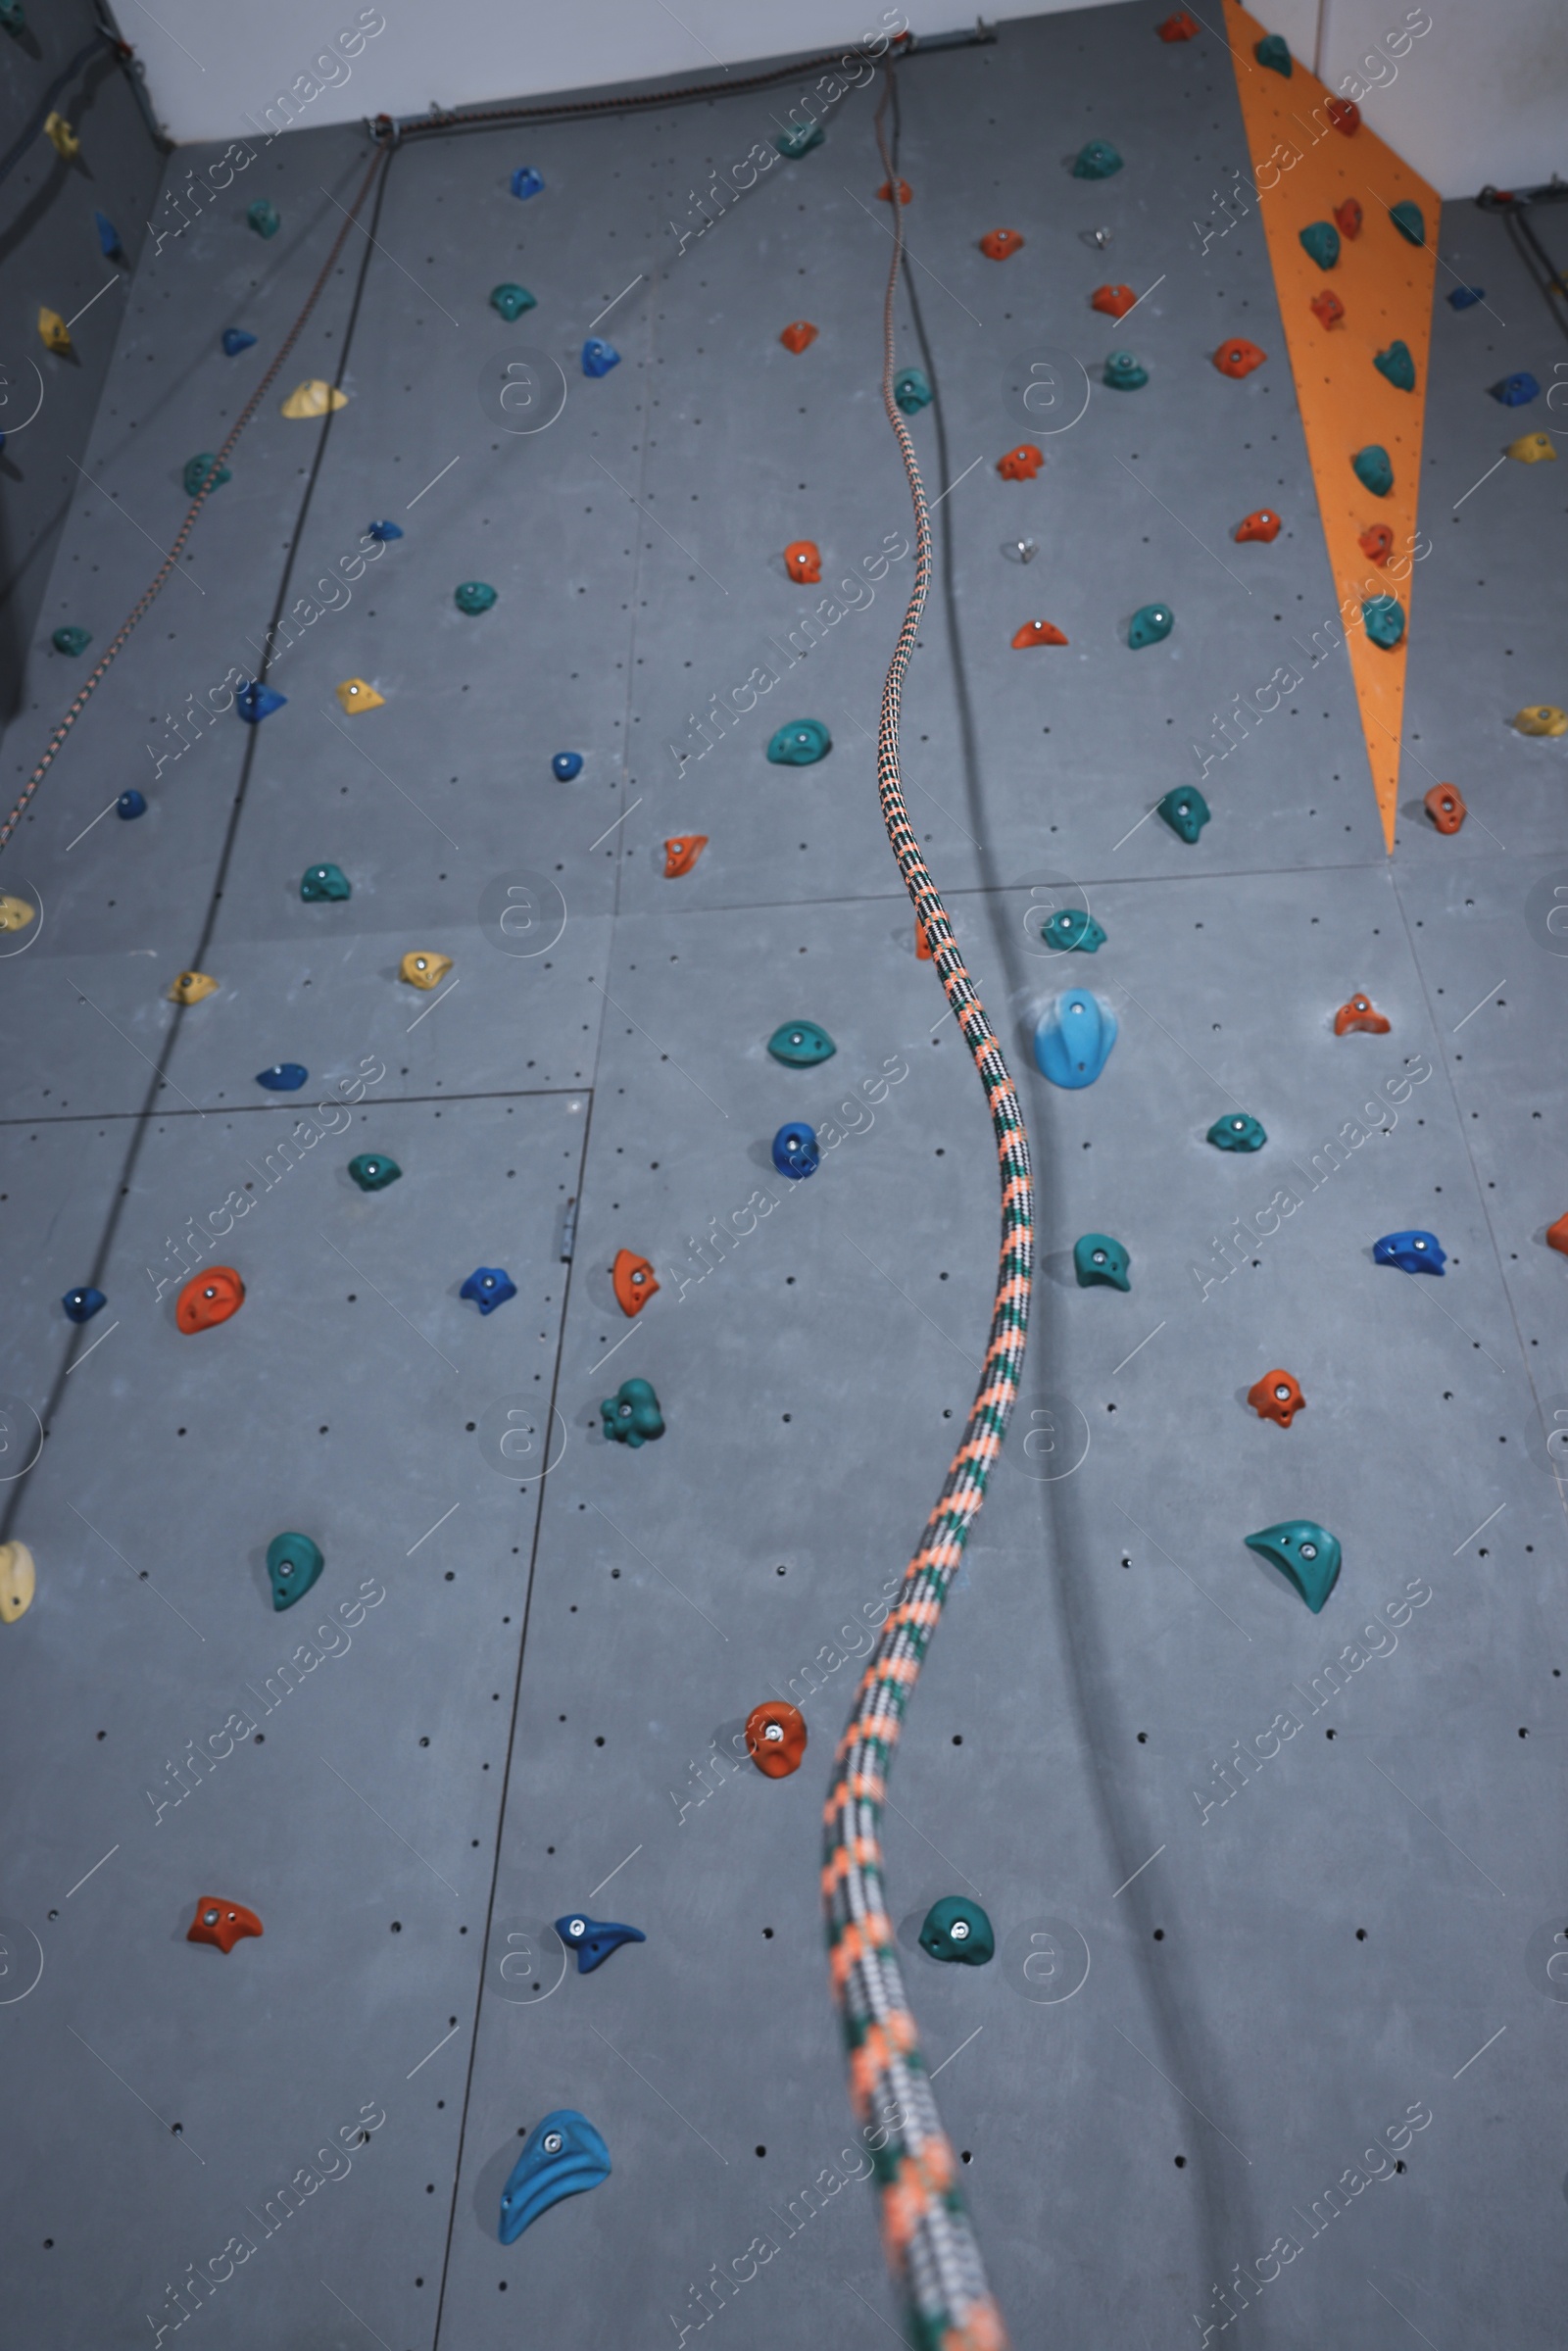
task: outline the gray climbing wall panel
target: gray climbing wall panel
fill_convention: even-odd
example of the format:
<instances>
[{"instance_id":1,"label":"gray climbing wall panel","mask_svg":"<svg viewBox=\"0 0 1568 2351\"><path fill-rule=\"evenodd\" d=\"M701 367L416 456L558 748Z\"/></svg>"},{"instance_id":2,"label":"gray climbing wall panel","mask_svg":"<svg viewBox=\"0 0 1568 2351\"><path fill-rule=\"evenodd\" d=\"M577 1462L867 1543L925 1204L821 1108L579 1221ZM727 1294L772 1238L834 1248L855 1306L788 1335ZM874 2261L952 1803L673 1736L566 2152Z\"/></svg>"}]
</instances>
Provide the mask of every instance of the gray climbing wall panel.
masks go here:
<instances>
[{"instance_id":1,"label":"gray climbing wall panel","mask_svg":"<svg viewBox=\"0 0 1568 2351\"><path fill-rule=\"evenodd\" d=\"M911 575L907 493L879 413L886 208L862 91L836 109L825 145L767 175L698 241L668 225L788 114L790 87L569 125L413 142L397 157L170 584L76 730L6 857L44 907L1 972L11 1444L49 1425L3 1527L34 1547L40 1593L6 1630L5 2004L0 2065L34 2140L7 2178L15 2303L37 2341L658 2345L710 2328L760 2351L898 2323L825 1980L816 1889L820 1798L873 1624L933 1498L973 1386L995 1274L995 1155L974 1078L888 857L873 773L880 683ZM1216 2339L1229 2311L1259 2345L1550 2344L1565 2173L1551 2041L1562 1788L1561 1504L1546 1445L1568 1366L1554 1326L1560 745L1502 723L1564 695L1546 628L1562 498L1550 466L1508 467L1455 508L1504 439L1484 385L1554 358L1495 221L1445 224L1443 253L1496 316L1438 307L1426 511L1414 589L1405 800L1456 781L1474 812L1456 841L1409 809L1384 854L1348 670L1336 656L1202 778L1213 819L1195 848L1147 812L1333 603L1266 256L1245 225L1205 257L1188 224L1245 153L1232 76L1211 40L1167 47L1143 7L1008 25L996 46L913 58L900 75L915 258L897 307L899 354L932 378L913 432L936 513L938 572L905 703L915 821L1023 1093L1039 1183L1033 1342L1014 1429L909 1716L887 1818L889 1891L964 2187L1017 2341ZM91 468L161 542L324 261L369 158L349 130L271 144L230 197L140 268L100 413ZM403 537L344 598L322 590L270 674L287 701L261 728L172 724L357 545L372 515ZM497 2242L501 2187L548 2110L581 2108L614 2164L596 2192ZM76 502L50 591L93 565L104 634L136 598L152 553L101 502ZM1121 1035L1092 1089L1061 1093L1034 1069L1030 1039L1053 996L1093 987ZM223 1202L248 1302L196 1338L173 1327L177 1247ZM1028 484L1002 479L1032 358L1096 379ZM1340 1536L1345 1567L1319 1617L1242 1544L1297 1515ZM984 1969L925 1959L915 1935L950 1892L984 1902L1000 1942ZM270 1610L262 1554L289 1525L327 1554L316 1609ZM796 1776L764 1782L737 1746L764 1697L806 1715ZM813 538L851 579L815 642L781 550ZM640 1451L608 1443L599 1413L621 1378L651 1379L668 1424ZM507 362L535 351L564 370L564 406L545 430L502 404ZM584 1979L549 1923L569 1908L645 1930ZM200 1892L252 1904L267 1932L229 1955L187 1946ZM1108 934L1094 959L1046 953L1041 910L1081 889ZM24 778L62 703L46 651L4 749ZM1441 1284L1373 1267L1378 1235L1430 1226L1450 1254ZM1133 1289L1079 1291L1072 1243L1091 1228L1131 1249ZM283 421L278 398L341 364L350 405L326 426ZM808 1183L774 1171L769 1138L805 1116L831 1146ZM835 750L806 770L769 766L773 728L811 714ZM1258 1420L1246 1391L1284 1364L1308 1406L1288 1432ZM838 1053L810 1071L779 1066L765 1040L809 1017ZM519 1297L484 1320L456 1292L476 1263L504 1264ZM628 1324L609 1267L646 1253L661 1291ZM1216 1152L1205 1130L1237 1107L1268 1130L1256 1156ZM1062 160L1092 134L1128 162L1099 186ZM455 958L440 995L397 980L408 949ZM765 669L754 710L698 731L714 698ZM1233 384L1209 363L1245 332L1272 356ZM347 905L302 905L304 868L343 866ZM281 1058L310 1069L309 1091L265 1097L252 1073ZM1239 517L1268 504L1286 519L1271 547L1231 543ZM390 1152L401 1183L362 1195L351 1151ZM110 1307L78 1336L60 1295L94 1280ZM1087 297L1103 277L1143 290L1119 327ZM622 365L598 382L577 367L583 336L613 339ZM1176 627L1133 654L1137 606L1168 601ZM1102 390L1114 346L1151 370L1135 394ZM484 303L503 278L539 306L509 328ZM187 1011L164 997L194 962L219 991ZM1363 987L1393 1026L1331 1033ZM666 836L707 832L683 879L662 872ZM347 717L333 688L358 676L385 707ZM242 222L272 195L284 233L264 246ZM1027 242L999 267L975 249L1001 223ZM228 361L217 337L241 322L259 342ZM581 776L558 783L550 755L575 747Z\"/></svg>"}]
</instances>

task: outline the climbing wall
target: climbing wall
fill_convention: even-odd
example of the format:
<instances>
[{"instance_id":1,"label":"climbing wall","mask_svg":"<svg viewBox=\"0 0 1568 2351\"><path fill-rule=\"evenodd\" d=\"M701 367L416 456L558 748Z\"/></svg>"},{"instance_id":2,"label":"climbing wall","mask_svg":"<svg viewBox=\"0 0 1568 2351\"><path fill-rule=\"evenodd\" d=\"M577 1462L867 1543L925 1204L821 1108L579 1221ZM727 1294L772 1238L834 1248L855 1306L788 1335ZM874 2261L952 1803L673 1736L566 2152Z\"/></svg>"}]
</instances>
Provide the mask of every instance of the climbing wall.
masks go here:
<instances>
[{"instance_id":1,"label":"climbing wall","mask_svg":"<svg viewBox=\"0 0 1568 2351\"><path fill-rule=\"evenodd\" d=\"M878 394L890 224L865 86L825 108L823 141L735 192L817 74L710 100L406 140L330 260L374 155L351 128L277 138L135 274L85 464L164 546L324 268L326 284L155 604L73 729L0 860L27 919L5 934L4 1540L36 1560L37 1596L0 1632L9 1761L0 1900L0 2080L30 2131L9 2166L13 2299L30 2340L490 2349L537 2340L788 2345L903 2326L826 1977L816 1871L832 1748L970 1403L996 1277L996 1164L985 1102L915 930L876 809L877 703L913 573L909 494ZM1546 1228L1566 1209L1549 1095L1563 741L1507 722L1565 694L1549 611L1563 513L1552 464L1494 463L1525 424L1486 392L1512 370L1553 383L1552 330L1494 219L1450 207L1439 258L1486 303L1434 318L1399 821L1389 857L1266 239L1217 203L1250 155L1231 57L1214 33L1163 41L1144 5L1027 22L899 68L909 267L894 307L936 564L904 705L904 782L919 836L1022 1096L1038 1184L1033 1335L1013 1426L909 1712L884 1823L892 1923L966 2204L1012 2340L1339 2342L1558 2339L1565 2150L1552 2058L1562 1934L1562 1505L1547 1435L1568 1401ZM160 559L85 492L73 503L2 762L21 792L83 672L53 629L110 639ZM583 2188L501 2242L502 2193L578 2157ZM928 1957L920 1930L941 1900L995 1932L984 1966ZM805 1719L801 1768L765 1777L745 1740L759 1705ZM319 1580L279 1611L266 1554L283 1532L319 1548ZM245 1286L237 1312L187 1335L175 1301L225 1265ZM1294 1572L1245 1540L1298 1520L1339 1543ZM555 1921L637 1929L585 1974ZM270 647L270 712L249 725L225 702ZM1075 1243L1120 1247L1130 1287L1078 1279ZM1440 1244L1442 1278L1376 1260L1411 1231ZM241 1905L263 1926L224 1952L187 1931ZM622 1250L659 1286L629 1316L612 1276ZM1051 1083L1051 1011L1093 1082ZM810 1023L835 1051L797 1066L768 1047ZM1306 1400L1287 1427L1255 1410L1287 1372ZM808 1123L820 1162L801 1179L773 1146ZM307 382L346 395L325 416L278 413ZM1440 834L1421 796L1445 783L1470 812Z\"/></svg>"}]
</instances>

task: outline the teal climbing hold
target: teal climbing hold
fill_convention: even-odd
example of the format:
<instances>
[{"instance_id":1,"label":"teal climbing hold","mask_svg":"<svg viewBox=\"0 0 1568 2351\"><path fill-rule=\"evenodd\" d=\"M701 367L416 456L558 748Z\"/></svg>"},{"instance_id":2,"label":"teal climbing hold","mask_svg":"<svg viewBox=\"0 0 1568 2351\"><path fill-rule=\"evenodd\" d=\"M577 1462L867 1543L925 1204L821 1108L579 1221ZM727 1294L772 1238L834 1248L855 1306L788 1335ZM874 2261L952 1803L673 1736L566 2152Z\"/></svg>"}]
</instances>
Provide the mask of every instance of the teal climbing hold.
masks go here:
<instances>
[{"instance_id":1,"label":"teal climbing hold","mask_svg":"<svg viewBox=\"0 0 1568 2351\"><path fill-rule=\"evenodd\" d=\"M1413 358L1403 339L1395 339L1388 348L1375 354L1373 365L1396 388L1406 392L1413 392L1417 383Z\"/></svg>"},{"instance_id":2,"label":"teal climbing hold","mask_svg":"<svg viewBox=\"0 0 1568 2351\"><path fill-rule=\"evenodd\" d=\"M819 122L810 122L794 125L774 137L773 143L777 151L788 160L797 160L824 141L824 132Z\"/></svg>"},{"instance_id":3,"label":"teal climbing hold","mask_svg":"<svg viewBox=\"0 0 1568 2351\"><path fill-rule=\"evenodd\" d=\"M1367 636L1376 646L1391 651L1400 643L1405 629L1405 614L1397 599L1385 592L1362 603L1361 612Z\"/></svg>"},{"instance_id":4,"label":"teal climbing hold","mask_svg":"<svg viewBox=\"0 0 1568 2351\"><path fill-rule=\"evenodd\" d=\"M454 600L460 611L466 614L476 615L490 610L497 601L497 592L493 586L481 581L464 581L455 590Z\"/></svg>"},{"instance_id":5,"label":"teal climbing hold","mask_svg":"<svg viewBox=\"0 0 1568 2351\"><path fill-rule=\"evenodd\" d=\"M348 1173L358 1187L368 1193L383 1190L400 1179L403 1172L397 1162L389 1156L379 1153L359 1153L348 1162Z\"/></svg>"},{"instance_id":6,"label":"teal climbing hold","mask_svg":"<svg viewBox=\"0 0 1568 2351\"><path fill-rule=\"evenodd\" d=\"M1419 206L1412 201L1406 200L1396 204L1391 210L1391 218L1395 226L1405 240L1418 247L1426 243L1424 218Z\"/></svg>"},{"instance_id":7,"label":"teal climbing hold","mask_svg":"<svg viewBox=\"0 0 1568 2351\"><path fill-rule=\"evenodd\" d=\"M989 1917L979 1903L963 1897L951 1896L938 1899L928 1912L918 1935L921 1947L935 1960L976 1966L988 1963L995 1956L995 1935Z\"/></svg>"},{"instance_id":8,"label":"teal climbing hold","mask_svg":"<svg viewBox=\"0 0 1568 2351\"><path fill-rule=\"evenodd\" d=\"M1047 1007L1034 1032L1034 1048L1037 1065L1044 1076L1058 1087L1075 1091L1092 1085L1102 1072L1119 1031L1114 1010L1085 989L1066 990Z\"/></svg>"},{"instance_id":9,"label":"teal climbing hold","mask_svg":"<svg viewBox=\"0 0 1568 2351\"><path fill-rule=\"evenodd\" d=\"M1157 604L1142 607L1133 614L1128 631L1128 644L1133 650L1142 649L1161 641L1170 634L1173 625L1174 615L1170 608Z\"/></svg>"},{"instance_id":10,"label":"teal climbing hold","mask_svg":"<svg viewBox=\"0 0 1568 2351\"><path fill-rule=\"evenodd\" d=\"M1172 830L1189 845L1196 844L1202 828L1210 819L1210 811L1203 796L1196 787L1174 788L1157 803L1157 812Z\"/></svg>"},{"instance_id":11,"label":"teal climbing hold","mask_svg":"<svg viewBox=\"0 0 1568 2351\"><path fill-rule=\"evenodd\" d=\"M1388 496L1394 484L1394 471L1387 450L1379 444L1368 444L1352 458L1352 468L1363 485L1371 494L1380 497Z\"/></svg>"},{"instance_id":12,"label":"teal climbing hold","mask_svg":"<svg viewBox=\"0 0 1568 2351\"><path fill-rule=\"evenodd\" d=\"M64 624L54 630L51 641L55 649L62 654L74 658L80 656L91 642L91 633L74 624Z\"/></svg>"},{"instance_id":13,"label":"teal climbing hold","mask_svg":"<svg viewBox=\"0 0 1568 2351\"><path fill-rule=\"evenodd\" d=\"M1259 65L1288 78L1293 77L1294 64L1288 44L1284 36L1277 34L1266 34L1255 43L1253 55Z\"/></svg>"},{"instance_id":14,"label":"teal climbing hold","mask_svg":"<svg viewBox=\"0 0 1568 2351\"><path fill-rule=\"evenodd\" d=\"M1341 253L1341 240L1339 232L1332 222L1319 220L1308 224L1298 232L1299 242L1308 255L1321 269L1326 271L1337 266Z\"/></svg>"},{"instance_id":15,"label":"teal climbing hold","mask_svg":"<svg viewBox=\"0 0 1568 2351\"><path fill-rule=\"evenodd\" d=\"M248 223L255 232L265 238L270 238L277 232L281 224L280 215L270 200L264 197L256 200L248 207L246 217Z\"/></svg>"},{"instance_id":16,"label":"teal climbing hold","mask_svg":"<svg viewBox=\"0 0 1568 2351\"><path fill-rule=\"evenodd\" d=\"M514 322L519 316L536 306L536 299L528 289L515 283L503 282L493 288L488 299L491 306L509 322Z\"/></svg>"},{"instance_id":17,"label":"teal climbing hold","mask_svg":"<svg viewBox=\"0 0 1568 2351\"><path fill-rule=\"evenodd\" d=\"M1106 940L1106 932L1086 909L1064 907L1053 914L1041 925L1039 935L1045 943L1059 952L1083 952L1094 955Z\"/></svg>"},{"instance_id":18,"label":"teal climbing hold","mask_svg":"<svg viewBox=\"0 0 1568 2351\"><path fill-rule=\"evenodd\" d=\"M1123 160L1113 145L1103 139L1092 139L1086 143L1076 156L1072 166L1072 176L1085 179L1103 179L1113 175L1123 168Z\"/></svg>"},{"instance_id":19,"label":"teal climbing hold","mask_svg":"<svg viewBox=\"0 0 1568 2351\"><path fill-rule=\"evenodd\" d=\"M832 749L831 737L825 724L813 717L787 724L775 732L767 744L766 757L771 763L805 766L816 763Z\"/></svg>"},{"instance_id":20,"label":"teal climbing hold","mask_svg":"<svg viewBox=\"0 0 1568 2351\"><path fill-rule=\"evenodd\" d=\"M662 1437L665 1427L655 1391L649 1382L640 1378L630 1378L622 1382L614 1396L602 1401L601 1408L605 1437L635 1448Z\"/></svg>"},{"instance_id":21,"label":"teal climbing hold","mask_svg":"<svg viewBox=\"0 0 1568 2351\"><path fill-rule=\"evenodd\" d=\"M309 903L347 901L352 896L351 884L339 866L331 862L321 862L307 868L300 883L300 898Z\"/></svg>"},{"instance_id":22,"label":"teal climbing hold","mask_svg":"<svg viewBox=\"0 0 1568 2351\"><path fill-rule=\"evenodd\" d=\"M312 1539L298 1532L285 1532L274 1537L268 1546L266 1557L275 1612L287 1609L305 1595L318 1580L324 1565L323 1553Z\"/></svg>"},{"instance_id":23,"label":"teal climbing hold","mask_svg":"<svg viewBox=\"0 0 1568 2351\"><path fill-rule=\"evenodd\" d=\"M1231 1113L1215 1121L1206 1132L1206 1141L1217 1149L1228 1152L1250 1153L1260 1150L1267 1141L1266 1132L1256 1118L1247 1113Z\"/></svg>"},{"instance_id":24,"label":"teal climbing hold","mask_svg":"<svg viewBox=\"0 0 1568 2351\"><path fill-rule=\"evenodd\" d=\"M1098 1233L1090 1233L1078 1238L1073 1247L1074 1269L1078 1287L1085 1288L1101 1285L1111 1286L1125 1293L1130 1290L1130 1256L1125 1247L1111 1237Z\"/></svg>"},{"instance_id":25,"label":"teal climbing hold","mask_svg":"<svg viewBox=\"0 0 1568 2351\"><path fill-rule=\"evenodd\" d=\"M808 1019L784 1023L768 1040L767 1051L775 1059L789 1066L805 1068L817 1066L835 1053L837 1046L824 1029Z\"/></svg>"},{"instance_id":26,"label":"teal climbing hold","mask_svg":"<svg viewBox=\"0 0 1568 2351\"><path fill-rule=\"evenodd\" d=\"M1119 389L1135 389L1146 385L1149 379L1148 369L1131 354L1120 349L1109 353L1103 367L1102 380L1107 387Z\"/></svg>"},{"instance_id":27,"label":"teal climbing hold","mask_svg":"<svg viewBox=\"0 0 1568 2351\"><path fill-rule=\"evenodd\" d=\"M896 403L904 414L912 415L932 403L933 395L931 387L923 371L917 367L909 367L899 371L894 380L894 395Z\"/></svg>"},{"instance_id":28,"label":"teal climbing hold","mask_svg":"<svg viewBox=\"0 0 1568 2351\"><path fill-rule=\"evenodd\" d=\"M1246 1545L1271 1561L1286 1577L1314 1614L1320 1612L1338 1580L1343 1556L1339 1540L1317 1523L1299 1519L1281 1523L1245 1538Z\"/></svg>"},{"instance_id":29,"label":"teal climbing hold","mask_svg":"<svg viewBox=\"0 0 1568 2351\"><path fill-rule=\"evenodd\" d=\"M232 477L229 466L219 464L214 453L204 452L191 458L184 466L182 476L183 486L187 496L193 498L199 495L205 487L212 490L229 481Z\"/></svg>"}]
</instances>

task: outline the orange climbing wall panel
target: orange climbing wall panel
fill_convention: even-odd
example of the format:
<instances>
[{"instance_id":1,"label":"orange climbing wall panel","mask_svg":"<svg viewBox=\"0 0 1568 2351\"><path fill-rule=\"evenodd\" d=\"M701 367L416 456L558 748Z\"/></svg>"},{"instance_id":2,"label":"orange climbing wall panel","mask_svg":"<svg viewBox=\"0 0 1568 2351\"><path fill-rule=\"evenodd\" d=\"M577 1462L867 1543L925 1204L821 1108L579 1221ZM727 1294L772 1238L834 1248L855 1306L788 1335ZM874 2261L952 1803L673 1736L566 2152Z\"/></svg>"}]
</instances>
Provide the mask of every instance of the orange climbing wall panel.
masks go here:
<instances>
[{"instance_id":1,"label":"orange climbing wall panel","mask_svg":"<svg viewBox=\"0 0 1568 2351\"><path fill-rule=\"evenodd\" d=\"M1347 137L1327 121L1328 88L1297 60L1290 79L1257 65L1253 50L1266 28L1232 0L1225 0L1225 19L1266 238L1340 609L1386 841L1392 852L1396 822L1406 652L1411 625L1420 466L1440 208L1437 193L1364 124ZM1326 220L1350 197L1359 202L1365 219L1359 238L1343 238L1338 266L1323 272L1300 246L1298 232L1311 221ZM1360 623L1360 603L1378 592L1396 595L1406 612L1406 638L1392 652L1370 643ZM1365 491L1351 468L1352 456L1366 444L1382 444L1392 460L1395 486L1385 499ZM1375 369L1373 356L1396 337L1406 342L1416 368L1416 390L1401 393ZM1428 242L1419 249L1407 242L1390 220L1390 208L1406 199L1422 208ZM1374 522L1389 525L1395 540L1389 563L1380 568L1363 554L1359 538ZM1344 306L1344 322L1326 329L1309 307L1314 295L1330 290Z\"/></svg>"}]
</instances>

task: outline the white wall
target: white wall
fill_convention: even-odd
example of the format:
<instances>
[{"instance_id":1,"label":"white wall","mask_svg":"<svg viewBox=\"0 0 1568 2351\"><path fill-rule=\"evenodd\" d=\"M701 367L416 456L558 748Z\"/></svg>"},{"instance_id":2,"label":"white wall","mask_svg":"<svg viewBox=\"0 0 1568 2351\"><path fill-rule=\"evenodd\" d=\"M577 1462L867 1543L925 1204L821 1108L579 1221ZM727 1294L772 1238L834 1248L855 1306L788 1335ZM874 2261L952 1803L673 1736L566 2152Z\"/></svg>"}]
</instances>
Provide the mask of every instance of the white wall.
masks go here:
<instances>
[{"instance_id":1,"label":"white wall","mask_svg":"<svg viewBox=\"0 0 1568 2351\"><path fill-rule=\"evenodd\" d=\"M161 0L152 16L139 0L118 0L122 28L144 59L156 107L176 141L239 136L312 71L313 61L361 22L384 24L351 63L340 58L330 70L338 81L303 106L300 125L537 94L666 74L717 76L721 66L777 54L782 41L799 51L852 44L882 22L881 0L379 0L365 10L354 0ZM1406 19L1404 0L1270 0L1257 13L1335 87L1352 72L1383 82L1362 104L1367 121L1446 196L1471 196L1483 183L1526 185L1568 171L1568 8L1563 0L1428 0L1433 28L1396 61L1378 48ZM904 0L904 17L916 32L950 29L964 22L975 0ZM1180 0L1125 0L1128 39L1152 39L1152 25ZM1057 12L1056 7L990 0L987 21ZM1217 26L1219 0L1199 0L1194 13Z\"/></svg>"}]
</instances>

